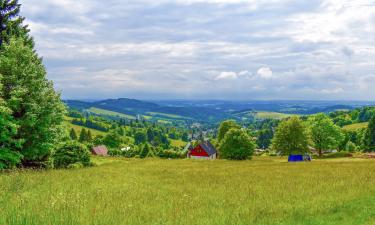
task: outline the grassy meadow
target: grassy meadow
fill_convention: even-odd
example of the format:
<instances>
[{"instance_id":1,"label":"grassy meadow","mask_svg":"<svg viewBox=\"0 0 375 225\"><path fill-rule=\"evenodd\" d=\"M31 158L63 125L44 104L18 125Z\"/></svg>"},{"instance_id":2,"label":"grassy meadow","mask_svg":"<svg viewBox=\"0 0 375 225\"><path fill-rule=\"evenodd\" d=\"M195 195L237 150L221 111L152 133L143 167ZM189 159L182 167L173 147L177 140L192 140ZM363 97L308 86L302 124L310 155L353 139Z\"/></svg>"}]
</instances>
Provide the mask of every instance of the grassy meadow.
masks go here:
<instances>
[{"instance_id":1,"label":"grassy meadow","mask_svg":"<svg viewBox=\"0 0 375 225\"><path fill-rule=\"evenodd\" d=\"M344 126L343 129L346 130L351 131L355 131L360 129L365 128L368 126L368 122L365 122L361 123L356 123L349 125Z\"/></svg>"},{"instance_id":2,"label":"grassy meadow","mask_svg":"<svg viewBox=\"0 0 375 225\"><path fill-rule=\"evenodd\" d=\"M250 161L229 161L223 160L209 161L181 160L94 158L96 167L70 170L30 171L5 172L0 174L0 224L21 224L25 225L46 224L225 224L375 224L375 160L367 159L335 159L315 160L309 163L287 163L285 158L257 157Z\"/></svg>"}]
</instances>

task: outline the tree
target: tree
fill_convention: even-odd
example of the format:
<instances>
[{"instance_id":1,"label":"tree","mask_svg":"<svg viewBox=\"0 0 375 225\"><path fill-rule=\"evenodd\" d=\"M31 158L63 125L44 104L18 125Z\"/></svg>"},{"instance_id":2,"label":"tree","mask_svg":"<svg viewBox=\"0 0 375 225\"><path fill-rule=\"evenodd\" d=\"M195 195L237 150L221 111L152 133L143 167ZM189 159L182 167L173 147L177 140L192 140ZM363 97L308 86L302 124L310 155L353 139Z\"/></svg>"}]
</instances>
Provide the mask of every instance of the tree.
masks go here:
<instances>
[{"instance_id":1,"label":"tree","mask_svg":"<svg viewBox=\"0 0 375 225\"><path fill-rule=\"evenodd\" d=\"M309 117L308 121L311 138L314 146L318 151L319 156L322 156L322 150L336 149L344 138L344 136L339 127L333 123L332 119L330 119L325 113L320 113L313 116Z\"/></svg>"},{"instance_id":2,"label":"tree","mask_svg":"<svg viewBox=\"0 0 375 225\"><path fill-rule=\"evenodd\" d=\"M5 43L9 43L10 39L13 37L22 39L24 44L28 45L33 48L33 42L32 38L28 35L29 31L28 26L23 24L25 18L20 16L19 15L21 5L18 2L18 0L0 0L0 47Z\"/></svg>"},{"instance_id":3,"label":"tree","mask_svg":"<svg viewBox=\"0 0 375 225\"><path fill-rule=\"evenodd\" d=\"M75 141L70 141L72 142L67 142L58 148L54 154L53 158L55 168L65 168L74 167L74 165L85 166L91 165L90 164L90 154L87 148L83 145Z\"/></svg>"},{"instance_id":4,"label":"tree","mask_svg":"<svg viewBox=\"0 0 375 225\"><path fill-rule=\"evenodd\" d=\"M307 152L308 148L308 133L306 127L301 120L297 117L292 117L279 123L276 129L274 137L272 140L272 148L277 151L284 155L295 154L299 154Z\"/></svg>"},{"instance_id":5,"label":"tree","mask_svg":"<svg viewBox=\"0 0 375 225\"><path fill-rule=\"evenodd\" d=\"M92 142L93 138L92 137L91 130L88 130L86 138L87 143L88 142Z\"/></svg>"},{"instance_id":6,"label":"tree","mask_svg":"<svg viewBox=\"0 0 375 225\"><path fill-rule=\"evenodd\" d=\"M79 142L84 143L82 142L86 142L87 138L87 133L85 128L82 128L80 134L79 138Z\"/></svg>"},{"instance_id":7,"label":"tree","mask_svg":"<svg viewBox=\"0 0 375 225\"><path fill-rule=\"evenodd\" d=\"M186 142L190 141L189 140L189 134L186 132L185 131L182 135L181 139Z\"/></svg>"},{"instance_id":8,"label":"tree","mask_svg":"<svg viewBox=\"0 0 375 225\"><path fill-rule=\"evenodd\" d=\"M371 152L375 151L375 115L374 115L369 122L368 126L365 132L364 139L364 143L365 147L364 151Z\"/></svg>"},{"instance_id":9,"label":"tree","mask_svg":"<svg viewBox=\"0 0 375 225\"><path fill-rule=\"evenodd\" d=\"M7 169L12 168L16 166L21 162L22 156L18 151L11 151L15 144L16 146L22 144L15 139L15 135L17 134L17 126L13 121L11 115L11 111L6 105L5 101L0 97L0 128L1 126L0 133L0 169ZM0 95L1 97L2 87L0 81ZM1 75L0 80L1 82Z\"/></svg>"},{"instance_id":10,"label":"tree","mask_svg":"<svg viewBox=\"0 0 375 225\"><path fill-rule=\"evenodd\" d=\"M273 135L273 133L271 129L263 129L257 132L257 140L256 142L259 148L266 149L270 146Z\"/></svg>"},{"instance_id":11,"label":"tree","mask_svg":"<svg viewBox=\"0 0 375 225\"><path fill-rule=\"evenodd\" d=\"M72 127L69 134L72 141L73 140L77 140L77 135L74 129Z\"/></svg>"},{"instance_id":12,"label":"tree","mask_svg":"<svg viewBox=\"0 0 375 225\"><path fill-rule=\"evenodd\" d=\"M241 127L233 120L225 120L227 121L223 121L220 125L218 133L218 140L219 142L223 140L225 135L230 129L235 128L239 129Z\"/></svg>"},{"instance_id":13,"label":"tree","mask_svg":"<svg viewBox=\"0 0 375 225\"><path fill-rule=\"evenodd\" d=\"M148 144L146 143L143 147L140 153L140 158L146 158L148 155L150 151L150 148Z\"/></svg>"},{"instance_id":14,"label":"tree","mask_svg":"<svg viewBox=\"0 0 375 225\"><path fill-rule=\"evenodd\" d=\"M135 144L140 145L138 144L145 143L147 141L147 137L145 133L140 131L136 132L134 136L135 142Z\"/></svg>"},{"instance_id":15,"label":"tree","mask_svg":"<svg viewBox=\"0 0 375 225\"><path fill-rule=\"evenodd\" d=\"M120 146L122 143L122 137L116 131L112 130L113 131L108 132L105 136L102 141L102 143L110 148L120 148Z\"/></svg>"},{"instance_id":16,"label":"tree","mask_svg":"<svg viewBox=\"0 0 375 225\"><path fill-rule=\"evenodd\" d=\"M237 129L233 128L226 132L226 133L223 140L221 141L220 148L220 155L222 158L239 160L250 159L253 153L255 146L255 144L250 138L246 132L240 129Z\"/></svg>"},{"instance_id":17,"label":"tree","mask_svg":"<svg viewBox=\"0 0 375 225\"><path fill-rule=\"evenodd\" d=\"M3 143L3 145L12 145L10 150L15 151L23 155L22 162L24 166L45 166L52 151L62 136L63 129L62 125L65 108L64 104L61 102L59 94L56 93L51 82L46 79L46 70L41 61L30 46L24 44L24 41L20 39L10 39L9 43L2 46L0 57L0 75L2 75L1 83L3 88L0 98L2 98L9 110L11 119L17 128L17 134L14 136L17 144ZM10 138L4 142L14 142Z\"/></svg>"}]
</instances>

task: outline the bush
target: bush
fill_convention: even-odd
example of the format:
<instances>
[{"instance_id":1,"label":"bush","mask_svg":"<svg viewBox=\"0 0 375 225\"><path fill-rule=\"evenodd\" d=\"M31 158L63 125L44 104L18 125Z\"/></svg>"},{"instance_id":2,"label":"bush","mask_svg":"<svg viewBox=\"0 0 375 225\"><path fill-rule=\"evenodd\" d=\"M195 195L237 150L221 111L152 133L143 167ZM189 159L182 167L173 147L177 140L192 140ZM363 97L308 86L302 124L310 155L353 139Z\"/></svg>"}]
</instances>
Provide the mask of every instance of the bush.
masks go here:
<instances>
[{"instance_id":1,"label":"bush","mask_svg":"<svg viewBox=\"0 0 375 225\"><path fill-rule=\"evenodd\" d=\"M87 148L87 147L75 141L70 141L72 142L67 142L57 149L53 157L54 161L54 167L57 168L74 168L78 167L78 163L82 164L82 166L81 167L90 165L90 153Z\"/></svg>"},{"instance_id":2,"label":"bush","mask_svg":"<svg viewBox=\"0 0 375 225\"><path fill-rule=\"evenodd\" d=\"M337 158L350 157L354 156L350 153L345 151L340 151L342 152L329 153L320 157L321 158Z\"/></svg>"},{"instance_id":3,"label":"bush","mask_svg":"<svg viewBox=\"0 0 375 225\"><path fill-rule=\"evenodd\" d=\"M224 138L221 143L220 148L220 155L222 158L229 159L240 160L251 159L251 157L255 148L255 144L250 138L245 131L238 129L231 129L225 134Z\"/></svg>"},{"instance_id":4,"label":"bush","mask_svg":"<svg viewBox=\"0 0 375 225\"><path fill-rule=\"evenodd\" d=\"M350 141L349 140L345 146L345 151L350 152L355 152L357 150L357 146L352 142Z\"/></svg>"},{"instance_id":5,"label":"bush","mask_svg":"<svg viewBox=\"0 0 375 225\"><path fill-rule=\"evenodd\" d=\"M176 151L172 150L163 150L159 152L158 155L161 158L170 158L174 159L181 158L186 158L186 155L187 153L183 151L183 152Z\"/></svg>"},{"instance_id":6,"label":"bush","mask_svg":"<svg viewBox=\"0 0 375 225\"><path fill-rule=\"evenodd\" d=\"M20 153L13 151L7 150L9 149L0 148L0 170L5 169L11 169L15 167L19 164L21 163L22 156Z\"/></svg>"}]
</instances>

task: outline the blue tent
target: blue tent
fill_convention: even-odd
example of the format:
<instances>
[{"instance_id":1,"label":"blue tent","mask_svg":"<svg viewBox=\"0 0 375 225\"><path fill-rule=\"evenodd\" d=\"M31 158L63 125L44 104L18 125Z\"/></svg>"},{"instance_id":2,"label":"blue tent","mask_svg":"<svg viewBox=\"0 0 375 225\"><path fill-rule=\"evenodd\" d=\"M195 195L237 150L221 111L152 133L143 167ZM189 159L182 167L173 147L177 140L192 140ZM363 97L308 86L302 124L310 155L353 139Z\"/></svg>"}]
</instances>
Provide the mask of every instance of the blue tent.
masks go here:
<instances>
[{"instance_id":1,"label":"blue tent","mask_svg":"<svg viewBox=\"0 0 375 225\"><path fill-rule=\"evenodd\" d=\"M289 155L288 160L288 162L296 162L307 161L311 161L311 157L308 155Z\"/></svg>"}]
</instances>

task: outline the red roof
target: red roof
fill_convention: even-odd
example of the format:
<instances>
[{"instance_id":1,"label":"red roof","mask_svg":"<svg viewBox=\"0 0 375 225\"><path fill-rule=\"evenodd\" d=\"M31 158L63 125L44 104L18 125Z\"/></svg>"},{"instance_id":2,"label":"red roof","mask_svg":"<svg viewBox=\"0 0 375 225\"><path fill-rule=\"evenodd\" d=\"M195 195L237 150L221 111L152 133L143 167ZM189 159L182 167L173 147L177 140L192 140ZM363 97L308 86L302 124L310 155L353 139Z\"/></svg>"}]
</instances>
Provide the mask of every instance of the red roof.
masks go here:
<instances>
[{"instance_id":1,"label":"red roof","mask_svg":"<svg viewBox=\"0 0 375 225\"><path fill-rule=\"evenodd\" d=\"M97 146L92 148L91 152L95 155L106 156L108 155L108 148L107 150L106 146L102 145L101 146Z\"/></svg>"}]
</instances>

